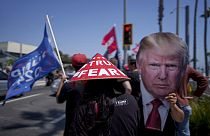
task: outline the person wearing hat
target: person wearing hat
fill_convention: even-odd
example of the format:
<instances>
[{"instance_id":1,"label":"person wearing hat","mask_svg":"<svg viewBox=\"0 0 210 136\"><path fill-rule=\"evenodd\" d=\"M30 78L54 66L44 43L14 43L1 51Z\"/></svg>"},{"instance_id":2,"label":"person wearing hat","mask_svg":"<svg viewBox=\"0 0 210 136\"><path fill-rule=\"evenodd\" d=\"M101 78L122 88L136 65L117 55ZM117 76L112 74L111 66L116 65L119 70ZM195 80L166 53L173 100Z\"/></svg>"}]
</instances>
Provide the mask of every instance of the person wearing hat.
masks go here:
<instances>
[{"instance_id":1,"label":"person wearing hat","mask_svg":"<svg viewBox=\"0 0 210 136\"><path fill-rule=\"evenodd\" d=\"M116 90L121 90L118 92L125 92L125 88L122 83L119 82L119 80L125 80L130 78L120 70L113 64L100 54L96 54L96 55L71 78L70 82L87 81L85 87L82 98L78 107L76 111L75 117L72 125L71 130L70 136L139 136L139 117L140 111L137 102L133 96L128 93L116 93Z\"/></svg>"},{"instance_id":2,"label":"person wearing hat","mask_svg":"<svg viewBox=\"0 0 210 136\"><path fill-rule=\"evenodd\" d=\"M68 136L69 134L71 124L75 115L75 110L78 105L80 101L81 95L83 88L83 82L72 83L68 82L68 80L66 79L72 78L63 74L61 77L61 81L57 90L56 97L57 103L62 103L66 102L66 107L65 112L66 116L65 127L64 131L63 136ZM71 61L72 59L72 65L76 72L77 71L82 67L82 66L88 62L86 55L79 53L73 55Z\"/></svg>"},{"instance_id":3,"label":"person wearing hat","mask_svg":"<svg viewBox=\"0 0 210 136\"><path fill-rule=\"evenodd\" d=\"M81 100L81 102L76 111L74 123L74 127L70 127L75 131L69 135L82 136L137 136L141 133L137 130L139 130L140 124L140 120L139 116L140 112L137 102L133 96L127 93L117 95L114 90L118 87L118 83L117 79L94 79L92 80L88 80L85 88L83 97Z\"/></svg>"}]
</instances>

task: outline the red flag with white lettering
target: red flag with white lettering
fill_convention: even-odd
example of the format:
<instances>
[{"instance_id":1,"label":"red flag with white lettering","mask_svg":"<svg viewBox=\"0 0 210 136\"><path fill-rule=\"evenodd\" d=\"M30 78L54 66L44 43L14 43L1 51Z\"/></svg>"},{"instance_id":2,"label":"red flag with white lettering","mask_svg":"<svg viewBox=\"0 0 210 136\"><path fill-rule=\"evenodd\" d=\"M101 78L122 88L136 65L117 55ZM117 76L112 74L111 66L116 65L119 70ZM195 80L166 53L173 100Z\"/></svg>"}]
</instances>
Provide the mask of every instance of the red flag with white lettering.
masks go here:
<instances>
[{"instance_id":1,"label":"red flag with white lettering","mask_svg":"<svg viewBox=\"0 0 210 136\"><path fill-rule=\"evenodd\" d=\"M109 61L104 57L100 54L97 53L92 59L79 70L74 74L70 81L86 80L95 79L129 79L125 74Z\"/></svg>"},{"instance_id":2,"label":"red flag with white lettering","mask_svg":"<svg viewBox=\"0 0 210 136\"><path fill-rule=\"evenodd\" d=\"M117 48L117 40L116 36L115 27L113 26L111 30L105 35L102 41L102 45L106 45L107 47L108 53L110 54L116 50Z\"/></svg>"}]
</instances>

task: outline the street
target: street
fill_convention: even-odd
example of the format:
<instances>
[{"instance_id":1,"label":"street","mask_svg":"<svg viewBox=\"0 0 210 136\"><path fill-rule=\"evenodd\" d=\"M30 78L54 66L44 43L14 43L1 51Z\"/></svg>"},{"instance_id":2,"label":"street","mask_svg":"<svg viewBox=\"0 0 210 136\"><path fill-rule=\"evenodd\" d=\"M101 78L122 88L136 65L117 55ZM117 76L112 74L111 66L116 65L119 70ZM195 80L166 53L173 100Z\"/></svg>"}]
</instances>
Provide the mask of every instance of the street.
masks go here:
<instances>
[{"instance_id":1,"label":"street","mask_svg":"<svg viewBox=\"0 0 210 136\"><path fill-rule=\"evenodd\" d=\"M62 136L65 120L65 104L57 104L56 102L56 98L53 96L51 96L50 88L42 86L43 87L34 87L31 91L24 94L24 96L12 99L7 102L4 106L0 106L0 136L29 136L27 135L34 136ZM2 104L1 100L0 104Z\"/></svg>"},{"instance_id":2,"label":"street","mask_svg":"<svg viewBox=\"0 0 210 136\"><path fill-rule=\"evenodd\" d=\"M0 133L1 131L0 136L29 136L27 135L34 136L62 136L64 128L65 118L65 104L57 104L54 96L51 96L50 87L40 86L32 88L32 91L25 93L24 96L15 98L8 101L7 102L4 106L0 106ZM208 96L210 91L210 90L209 90L205 92ZM2 104L2 101L0 101L0 105Z\"/></svg>"}]
</instances>

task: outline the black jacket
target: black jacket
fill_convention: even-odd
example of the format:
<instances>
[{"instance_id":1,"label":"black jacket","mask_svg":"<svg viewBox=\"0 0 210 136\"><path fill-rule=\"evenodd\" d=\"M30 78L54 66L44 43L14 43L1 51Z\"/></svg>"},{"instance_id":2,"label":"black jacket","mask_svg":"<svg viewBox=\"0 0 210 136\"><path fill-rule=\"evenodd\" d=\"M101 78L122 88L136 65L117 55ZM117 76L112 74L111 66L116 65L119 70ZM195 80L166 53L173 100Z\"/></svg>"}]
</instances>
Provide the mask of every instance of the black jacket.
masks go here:
<instances>
[{"instance_id":1,"label":"black jacket","mask_svg":"<svg viewBox=\"0 0 210 136\"><path fill-rule=\"evenodd\" d=\"M132 95L126 94L124 94L116 98L114 113L112 117L111 126L111 136L137 136L139 135L140 125L140 112L137 101L136 100Z\"/></svg>"}]
</instances>

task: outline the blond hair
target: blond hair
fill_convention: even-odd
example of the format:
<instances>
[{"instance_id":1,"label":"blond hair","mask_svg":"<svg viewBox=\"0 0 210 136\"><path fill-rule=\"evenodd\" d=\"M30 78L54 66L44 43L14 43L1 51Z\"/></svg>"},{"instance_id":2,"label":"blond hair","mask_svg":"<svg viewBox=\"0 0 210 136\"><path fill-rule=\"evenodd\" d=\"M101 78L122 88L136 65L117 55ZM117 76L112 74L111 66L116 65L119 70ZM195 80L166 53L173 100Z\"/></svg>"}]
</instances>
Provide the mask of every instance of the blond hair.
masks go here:
<instances>
[{"instance_id":1,"label":"blond hair","mask_svg":"<svg viewBox=\"0 0 210 136\"><path fill-rule=\"evenodd\" d=\"M140 47L136 56L137 61L137 65L141 65L141 64L144 60L144 55L145 51L153 48L157 48L162 50L167 48L167 50L164 55L168 55L174 57L179 58L180 63L179 64L180 73L179 78L180 76L179 80L184 75L188 62L189 57L187 45L186 44L181 38L174 34L169 32L157 32L159 33L154 33L144 37L140 42ZM179 84L181 81L178 82L178 83Z\"/></svg>"}]
</instances>

